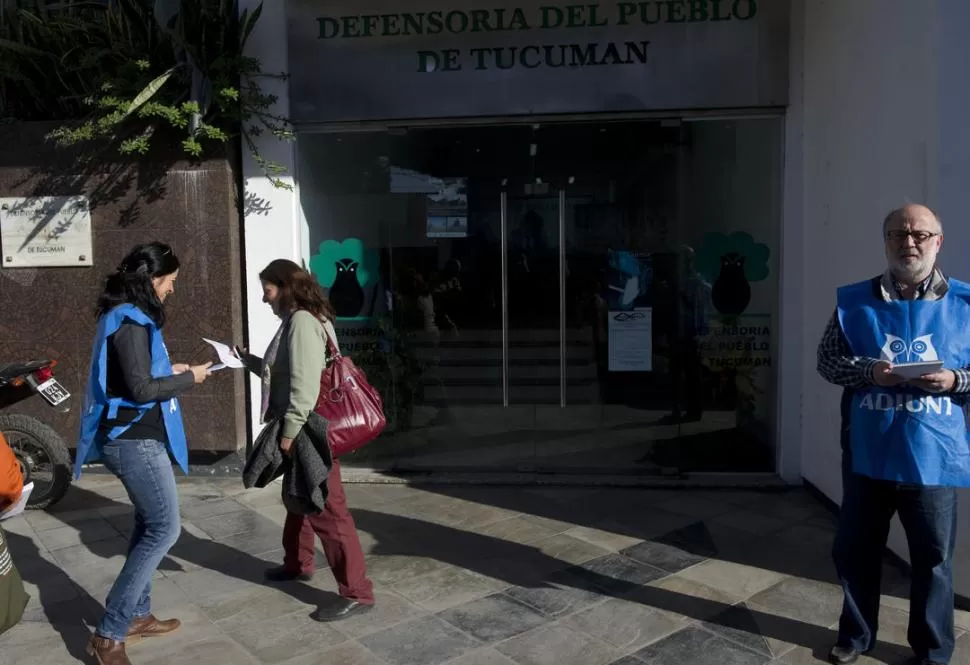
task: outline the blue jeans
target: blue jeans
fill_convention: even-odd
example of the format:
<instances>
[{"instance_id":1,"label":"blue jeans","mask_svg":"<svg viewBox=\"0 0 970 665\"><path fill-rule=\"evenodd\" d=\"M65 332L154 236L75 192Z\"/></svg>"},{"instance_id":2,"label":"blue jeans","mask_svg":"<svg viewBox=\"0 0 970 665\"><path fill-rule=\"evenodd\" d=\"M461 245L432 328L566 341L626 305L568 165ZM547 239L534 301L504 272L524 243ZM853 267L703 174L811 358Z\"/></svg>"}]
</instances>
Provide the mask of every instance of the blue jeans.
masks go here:
<instances>
[{"instance_id":1,"label":"blue jeans","mask_svg":"<svg viewBox=\"0 0 970 665\"><path fill-rule=\"evenodd\" d=\"M174 473L165 443L150 440L116 440L106 443L103 448L104 465L121 480L135 508L135 521L126 561L106 600L106 610L97 630L99 636L123 642L133 619L147 617L150 613L150 599L152 578L162 560L177 541L181 529L177 491Z\"/></svg>"},{"instance_id":2,"label":"blue jeans","mask_svg":"<svg viewBox=\"0 0 970 665\"><path fill-rule=\"evenodd\" d=\"M917 486L872 479L852 472L846 467L844 475L844 495L833 553L836 567L844 592L844 603L839 625L839 645L865 653L876 646L882 565L892 517L897 511L907 536L912 572L908 640L917 657L942 664L948 663L954 650L954 591L952 569L957 523L957 496L955 488Z\"/></svg>"}]
</instances>

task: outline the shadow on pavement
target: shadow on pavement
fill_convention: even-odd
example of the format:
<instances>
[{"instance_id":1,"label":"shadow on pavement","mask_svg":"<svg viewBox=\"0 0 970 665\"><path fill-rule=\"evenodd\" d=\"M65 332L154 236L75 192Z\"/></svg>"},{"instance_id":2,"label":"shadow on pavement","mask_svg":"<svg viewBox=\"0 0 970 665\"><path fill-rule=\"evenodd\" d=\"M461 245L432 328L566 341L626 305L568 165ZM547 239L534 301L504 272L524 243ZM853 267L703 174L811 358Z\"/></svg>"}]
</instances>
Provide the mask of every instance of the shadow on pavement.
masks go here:
<instances>
[{"instance_id":1,"label":"shadow on pavement","mask_svg":"<svg viewBox=\"0 0 970 665\"><path fill-rule=\"evenodd\" d=\"M357 526L378 541L370 555L399 555L428 558L503 582L513 588L511 594L547 589L556 602L579 609L601 596L624 599L719 626L736 640L768 638L808 648L822 661L837 635L833 630L800 620L776 615L748 606L743 607L647 585L707 558L718 558L804 577L799 569L766 552L756 556L757 547L725 552L723 538L704 544L703 529L694 526L685 533L648 538L634 551L606 555L580 565L571 565L534 547L410 517L384 513L378 510L354 509ZM171 555L194 565L253 584L282 588L307 605L323 604L333 595L304 584L275 585L264 582L263 571L270 563L259 557L270 533L279 538L281 525L241 504L236 518L244 520L244 531L221 542L198 537L185 529ZM69 497L71 505L120 513L131 507L76 486ZM74 524L84 545L99 557L108 558L125 552L118 539L108 541L86 536L85 529L90 522L80 521ZM521 493L508 493L509 500L502 500L503 492L464 492L459 488L434 488L438 493L465 498L470 494L494 496L491 503L512 510L532 513L537 505L515 505L513 498ZM549 519L568 519L580 525L590 522L589 516L566 514L549 506L538 514ZM876 651L895 659L901 647L880 641ZM25 538L17 538L17 563L29 557ZM40 580L56 571L52 563L37 567L34 579ZM638 552L649 554L652 561L669 561L659 567L635 560ZM166 558L162 570L180 570L178 563ZM65 641L74 640L74 632L64 631ZM40 560L35 546L33 557ZM625 535L636 535L632 528ZM649 522L649 513L642 520Z\"/></svg>"}]
</instances>

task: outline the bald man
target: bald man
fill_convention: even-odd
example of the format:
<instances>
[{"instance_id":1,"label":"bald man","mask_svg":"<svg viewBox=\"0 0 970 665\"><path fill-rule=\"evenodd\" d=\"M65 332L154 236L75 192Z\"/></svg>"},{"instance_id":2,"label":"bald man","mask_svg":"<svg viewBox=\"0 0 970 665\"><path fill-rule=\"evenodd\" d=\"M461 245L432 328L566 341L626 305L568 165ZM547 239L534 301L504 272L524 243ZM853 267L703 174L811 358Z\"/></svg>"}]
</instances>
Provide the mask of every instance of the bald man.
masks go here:
<instances>
[{"instance_id":1,"label":"bald man","mask_svg":"<svg viewBox=\"0 0 970 665\"><path fill-rule=\"evenodd\" d=\"M887 215L882 228L888 268L881 276L838 289L836 310L817 349L818 371L825 380L844 388L842 404L843 498L833 555L845 596L837 641L828 658L838 665L848 665L876 646L882 563L892 517L898 513L909 543L912 577L908 640L920 665L948 665L954 649L954 628L952 563L956 531L957 487L970 487L970 455L965 407L970 386L970 285L944 276L937 267L937 257L943 243L943 227L937 215L924 205L908 205Z\"/></svg>"}]
</instances>

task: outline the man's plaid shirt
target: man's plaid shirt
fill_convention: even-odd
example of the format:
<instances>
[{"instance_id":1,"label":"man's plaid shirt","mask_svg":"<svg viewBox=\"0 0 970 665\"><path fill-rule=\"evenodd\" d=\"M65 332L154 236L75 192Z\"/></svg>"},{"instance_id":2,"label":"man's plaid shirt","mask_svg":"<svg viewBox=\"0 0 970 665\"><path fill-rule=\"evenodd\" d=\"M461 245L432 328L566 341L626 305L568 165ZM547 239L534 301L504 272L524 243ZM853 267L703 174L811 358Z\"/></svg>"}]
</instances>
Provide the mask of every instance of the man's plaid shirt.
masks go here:
<instances>
[{"instance_id":1,"label":"man's plaid shirt","mask_svg":"<svg viewBox=\"0 0 970 665\"><path fill-rule=\"evenodd\" d=\"M862 388L873 384L873 368L880 359L853 356L848 342L841 328L836 311L830 319L817 350L817 370L823 379L833 384L848 388ZM946 294L949 287L946 277L937 270L918 288L917 299L938 300ZM886 301L901 299L899 286L888 271L880 279L880 292ZM958 368L953 370L956 378L953 393L970 393L970 368Z\"/></svg>"}]
</instances>

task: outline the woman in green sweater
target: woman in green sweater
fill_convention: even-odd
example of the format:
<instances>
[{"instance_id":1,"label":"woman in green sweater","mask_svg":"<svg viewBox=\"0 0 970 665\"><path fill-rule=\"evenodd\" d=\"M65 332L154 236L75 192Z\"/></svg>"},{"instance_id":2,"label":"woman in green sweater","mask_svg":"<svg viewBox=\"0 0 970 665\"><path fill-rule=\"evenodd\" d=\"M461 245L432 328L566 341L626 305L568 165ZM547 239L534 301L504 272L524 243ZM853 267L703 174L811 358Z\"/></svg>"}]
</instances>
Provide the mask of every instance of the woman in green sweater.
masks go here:
<instances>
[{"instance_id":1,"label":"woman in green sweater","mask_svg":"<svg viewBox=\"0 0 970 665\"><path fill-rule=\"evenodd\" d=\"M323 291L312 276L291 260L279 259L270 263L259 275L263 289L263 300L283 322L259 366L263 384L262 418L264 422L274 417L283 417L281 448L286 455L318 400L322 373L327 365L327 335L332 336L335 345L339 348L332 323L334 311ZM311 617L324 622L338 620L371 608L374 603L372 583L367 577L364 557L353 519L349 511L341 481L339 460L334 459L328 482L328 497L324 511L317 515L304 515L288 512L283 530L284 565L265 571L270 581L308 580L313 576L315 552L314 534L319 537L331 569L337 582L341 600L333 605L319 608Z\"/></svg>"}]
</instances>

